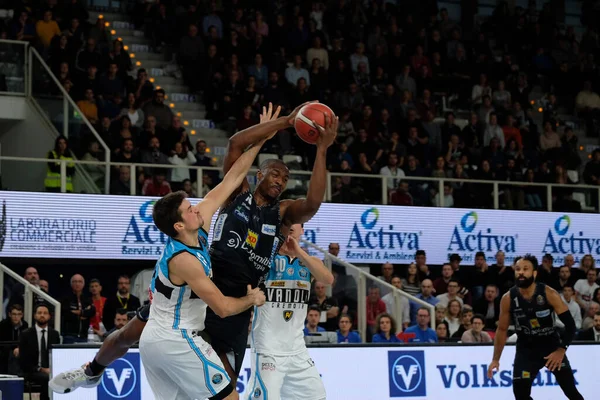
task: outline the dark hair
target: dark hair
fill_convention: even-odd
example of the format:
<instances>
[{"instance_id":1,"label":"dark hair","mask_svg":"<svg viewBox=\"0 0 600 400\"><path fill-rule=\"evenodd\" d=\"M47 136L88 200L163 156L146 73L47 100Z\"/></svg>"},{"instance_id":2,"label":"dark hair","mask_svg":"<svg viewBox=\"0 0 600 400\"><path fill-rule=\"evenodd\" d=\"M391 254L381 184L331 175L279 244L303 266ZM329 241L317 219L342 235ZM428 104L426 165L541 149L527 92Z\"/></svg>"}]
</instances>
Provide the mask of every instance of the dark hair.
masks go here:
<instances>
[{"instance_id":1,"label":"dark hair","mask_svg":"<svg viewBox=\"0 0 600 400\"><path fill-rule=\"evenodd\" d=\"M535 271L539 268L539 264L537 258L531 254L527 253L522 258L523 260L528 261L533 265L533 270Z\"/></svg>"},{"instance_id":2,"label":"dark hair","mask_svg":"<svg viewBox=\"0 0 600 400\"><path fill-rule=\"evenodd\" d=\"M40 303L36 305L34 309L34 314L38 312L36 311L41 307L45 307L48 311L50 314L50 307L45 303Z\"/></svg>"},{"instance_id":3,"label":"dark hair","mask_svg":"<svg viewBox=\"0 0 600 400\"><path fill-rule=\"evenodd\" d=\"M128 311L126 309L122 308L118 308L116 311L116 315L127 315Z\"/></svg>"},{"instance_id":4,"label":"dark hair","mask_svg":"<svg viewBox=\"0 0 600 400\"><path fill-rule=\"evenodd\" d=\"M23 307L19 304L14 304L9 307L9 313L13 311L14 310L21 311L21 312L23 311Z\"/></svg>"},{"instance_id":5,"label":"dark hair","mask_svg":"<svg viewBox=\"0 0 600 400\"><path fill-rule=\"evenodd\" d=\"M54 151L57 152L59 151L59 142L62 140L64 140L66 144L65 154L68 154L69 148L69 143L67 137L63 135L59 135L55 140L55 142Z\"/></svg>"},{"instance_id":6,"label":"dark hair","mask_svg":"<svg viewBox=\"0 0 600 400\"><path fill-rule=\"evenodd\" d=\"M259 169L262 171L267 168L274 164L279 164L287 168L287 166L282 160L274 158L265 160L260 164Z\"/></svg>"},{"instance_id":7,"label":"dark hair","mask_svg":"<svg viewBox=\"0 0 600 400\"><path fill-rule=\"evenodd\" d=\"M479 314L474 314L471 318L471 324L473 323L475 319L480 319L483 324L485 323L485 319L483 315Z\"/></svg>"},{"instance_id":8,"label":"dark hair","mask_svg":"<svg viewBox=\"0 0 600 400\"><path fill-rule=\"evenodd\" d=\"M481 251L477 252L475 257L477 258L480 257L486 258L485 253Z\"/></svg>"},{"instance_id":9,"label":"dark hair","mask_svg":"<svg viewBox=\"0 0 600 400\"><path fill-rule=\"evenodd\" d=\"M375 324L376 333L381 333L380 326L380 322L382 318L388 318L390 321L390 336L395 336L397 328L397 326L396 322L392 316L388 313L387 312L383 312L376 317L376 326Z\"/></svg>"},{"instance_id":10,"label":"dark hair","mask_svg":"<svg viewBox=\"0 0 600 400\"><path fill-rule=\"evenodd\" d=\"M154 95L161 94L165 95L166 94L165 90L161 88L162 89L155 89L154 94Z\"/></svg>"},{"instance_id":11,"label":"dark hair","mask_svg":"<svg viewBox=\"0 0 600 400\"><path fill-rule=\"evenodd\" d=\"M320 313L321 312L321 308L320 310L319 306L315 305L310 305L312 306L309 306L307 313L308 315L308 312L312 311L316 311Z\"/></svg>"},{"instance_id":12,"label":"dark hair","mask_svg":"<svg viewBox=\"0 0 600 400\"><path fill-rule=\"evenodd\" d=\"M94 278L90 280L89 285L91 285L93 283L99 283L97 284L101 285L100 281L98 280L100 279Z\"/></svg>"},{"instance_id":13,"label":"dark hair","mask_svg":"<svg viewBox=\"0 0 600 400\"><path fill-rule=\"evenodd\" d=\"M126 279L130 281L131 281L131 278L126 274L121 274L120 276L119 274L118 280L122 278Z\"/></svg>"},{"instance_id":14,"label":"dark hair","mask_svg":"<svg viewBox=\"0 0 600 400\"><path fill-rule=\"evenodd\" d=\"M431 315L429 308L423 306L419 308L418 307L417 314L418 312L418 311L425 310L428 314L428 316L432 316Z\"/></svg>"},{"instance_id":15,"label":"dark hair","mask_svg":"<svg viewBox=\"0 0 600 400\"><path fill-rule=\"evenodd\" d=\"M448 282L448 284L453 283L457 283L459 286L460 288L460 283L458 279L454 278L451 278ZM446 263L445 265L447 265Z\"/></svg>"},{"instance_id":16,"label":"dark hair","mask_svg":"<svg viewBox=\"0 0 600 400\"><path fill-rule=\"evenodd\" d=\"M569 288L573 290L574 290L574 288L572 284L570 283L566 283L568 284L563 285L562 290L563 288L563 292L565 288ZM599 289L596 289L595 294L596 294Z\"/></svg>"},{"instance_id":17,"label":"dark hair","mask_svg":"<svg viewBox=\"0 0 600 400\"><path fill-rule=\"evenodd\" d=\"M153 211L153 220L157 228L162 232L172 238L177 237L177 232L174 227L174 224L181 221L181 215L179 211L179 208L181 204L187 197L186 193L182 191L177 191L166 195L160 199L154 204Z\"/></svg>"},{"instance_id":18,"label":"dark hair","mask_svg":"<svg viewBox=\"0 0 600 400\"><path fill-rule=\"evenodd\" d=\"M547 254L544 255L542 259L545 260L550 260L552 263L554 259L552 255L547 253Z\"/></svg>"},{"instance_id":19,"label":"dark hair","mask_svg":"<svg viewBox=\"0 0 600 400\"><path fill-rule=\"evenodd\" d=\"M422 255L425 256L426 254L427 253L423 250L417 250L415 254L415 257Z\"/></svg>"}]
</instances>

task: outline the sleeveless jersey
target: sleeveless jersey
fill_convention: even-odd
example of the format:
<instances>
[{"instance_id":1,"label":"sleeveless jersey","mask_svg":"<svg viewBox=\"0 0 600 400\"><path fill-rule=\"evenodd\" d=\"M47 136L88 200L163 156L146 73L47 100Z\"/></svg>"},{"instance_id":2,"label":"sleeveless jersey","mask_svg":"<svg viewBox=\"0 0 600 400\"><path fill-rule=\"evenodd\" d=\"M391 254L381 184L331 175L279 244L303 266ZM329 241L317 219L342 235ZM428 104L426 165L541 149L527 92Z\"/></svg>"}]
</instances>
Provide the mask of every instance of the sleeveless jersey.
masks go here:
<instances>
[{"instance_id":1,"label":"sleeveless jersey","mask_svg":"<svg viewBox=\"0 0 600 400\"><path fill-rule=\"evenodd\" d=\"M279 202L259 207L256 203L251 192L247 191L240 194L227 206L222 209L214 225L213 232L213 239L210 250L211 261L215 268L213 281L225 296L241 297L246 295L248 283L256 287L264 280L273 260L284 240L280 233L281 221Z\"/></svg>"},{"instance_id":2,"label":"sleeveless jersey","mask_svg":"<svg viewBox=\"0 0 600 400\"><path fill-rule=\"evenodd\" d=\"M149 323L167 329L190 329L203 330L207 304L197 296L187 284L179 286L172 283L169 278L168 263L177 255L184 252L190 253L201 263L205 273L210 279L212 275L210 259L208 252L207 234L202 228L199 232L199 247L188 246L177 240L171 238L167 239L163 252L156 264L149 290L151 303Z\"/></svg>"},{"instance_id":3,"label":"sleeveless jersey","mask_svg":"<svg viewBox=\"0 0 600 400\"><path fill-rule=\"evenodd\" d=\"M311 275L308 269L300 264L299 259L292 259L288 256L277 255L265 282L266 302L262 307L256 307L252 327L252 347L257 353L273 355L291 355L301 353L305 348L303 328L307 314L307 308L310 295Z\"/></svg>"},{"instance_id":4,"label":"sleeveless jersey","mask_svg":"<svg viewBox=\"0 0 600 400\"><path fill-rule=\"evenodd\" d=\"M546 284L537 282L533 297L529 300L525 300L516 285L510 289L510 310L511 318L517 332L518 339L517 346L538 347L554 347L559 345L560 341L560 337L554 326L553 308L548 302L546 295Z\"/></svg>"}]
</instances>

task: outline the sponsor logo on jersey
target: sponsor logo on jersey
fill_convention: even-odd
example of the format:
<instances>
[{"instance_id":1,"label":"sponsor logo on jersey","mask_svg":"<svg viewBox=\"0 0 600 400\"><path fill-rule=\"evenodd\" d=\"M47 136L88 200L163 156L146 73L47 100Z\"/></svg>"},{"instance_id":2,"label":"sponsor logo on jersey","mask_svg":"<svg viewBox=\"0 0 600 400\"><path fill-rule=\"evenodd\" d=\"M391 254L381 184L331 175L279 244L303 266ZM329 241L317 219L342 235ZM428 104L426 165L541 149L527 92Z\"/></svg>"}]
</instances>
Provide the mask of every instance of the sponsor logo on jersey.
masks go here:
<instances>
[{"instance_id":1,"label":"sponsor logo on jersey","mask_svg":"<svg viewBox=\"0 0 600 400\"><path fill-rule=\"evenodd\" d=\"M310 292L304 289L280 288L266 287L266 301L270 303L277 303L272 305L273 308L278 308L287 304L300 304L305 305L308 303L310 296Z\"/></svg>"},{"instance_id":2,"label":"sponsor logo on jersey","mask_svg":"<svg viewBox=\"0 0 600 400\"><path fill-rule=\"evenodd\" d=\"M260 389L261 388L257 388L254 390L253 397L258 398L260 397L262 393Z\"/></svg>"},{"instance_id":3,"label":"sponsor logo on jersey","mask_svg":"<svg viewBox=\"0 0 600 400\"><path fill-rule=\"evenodd\" d=\"M217 241L221 240L224 225L228 216L228 214L226 213L222 213L218 218L216 222L215 223L213 233L213 240Z\"/></svg>"},{"instance_id":4,"label":"sponsor logo on jersey","mask_svg":"<svg viewBox=\"0 0 600 400\"><path fill-rule=\"evenodd\" d=\"M235 209L234 214L238 219L239 219L247 223L249 222L249 217L245 210L240 206L239 206Z\"/></svg>"},{"instance_id":5,"label":"sponsor logo on jersey","mask_svg":"<svg viewBox=\"0 0 600 400\"><path fill-rule=\"evenodd\" d=\"M247 244L254 249L256 247L258 240L258 234L252 231L253 230L248 230L246 240L246 244Z\"/></svg>"},{"instance_id":6,"label":"sponsor logo on jersey","mask_svg":"<svg viewBox=\"0 0 600 400\"><path fill-rule=\"evenodd\" d=\"M538 305L543 305L545 304L545 300L543 296L542 295L538 295L536 298L536 301Z\"/></svg>"},{"instance_id":7,"label":"sponsor logo on jersey","mask_svg":"<svg viewBox=\"0 0 600 400\"><path fill-rule=\"evenodd\" d=\"M220 384L223 380L223 375L219 373L218 373L214 375L213 375L211 379L212 383L216 385Z\"/></svg>"},{"instance_id":8,"label":"sponsor logo on jersey","mask_svg":"<svg viewBox=\"0 0 600 400\"><path fill-rule=\"evenodd\" d=\"M294 274L294 269L293 267L289 267L286 271L289 276L293 276Z\"/></svg>"},{"instance_id":9,"label":"sponsor logo on jersey","mask_svg":"<svg viewBox=\"0 0 600 400\"><path fill-rule=\"evenodd\" d=\"M300 281L297 281L297 286L300 288L307 288L308 286L308 284L304 282Z\"/></svg>"},{"instance_id":10,"label":"sponsor logo on jersey","mask_svg":"<svg viewBox=\"0 0 600 400\"><path fill-rule=\"evenodd\" d=\"M97 389L97 398L100 400L125 399L123 398L141 400L141 394L139 374L140 364L140 357L139 353L128 353L123 357L116 360L105 371L100 384Z\"/></svg>"},{"instance_id":11,"label":"sponsor logo on jersey","mask_svg":"<svg viewBox=\"0 0 600 400\"><path fill-rule=\"evenodd\" d=\"M530 319L530 324L532 329L540 328L540 324L538 320L536 319Z\"/></svg>"},{"instance_id":12,"label":"sponsor logo on jersey","mask_svg":"<svg viewBox=\"0 0 600 400\"><path fill-rule=\"evenodd\" d=\"M539 318L543 318L549 316L551 312L550 310L544 310L542 311L538 311L536 312L536 316Z\"/></svg>"},{"instance_id":13,"label":"sponsor logo on jersey","mask_svg":"<svg viewBox=\"0 0 600 400\"><path fill-rule=\"evenodd\" d=\"M285 287L285 281L272 281L269 286L274 287Z\"/></svg>"},{"instance_id":14,"label":"sponsor logo on jersey","mask_svg":"<svg viewBox=\"0 0 600 400\"><path fill-rule=\"evenodd\" d=\"M262 363L261 368L262 371L275 371L276 367L274 363Z\"/></svg>"},{"instance_id":15,"label":"sponsor logo on jersey","mask_svg":"<svg viewBox=\"0 0 600 400\"><path fill-rule=\"evenodd\" d=\"M227 242L227 246L234 249L237 249L240 245L242 241L241 237L238 233L234 231L230 231L230 232L233 236L234 237L230 237Z\"/></svg>"},{"instance_id":16,"label":"sponsor logo on jersey","mask_svg":"<svg viewBox=\"0 0 600 400\"><path fill-rule=\"evenodd\" d=\"M299 276L302 278L307 278L309 274L307 269L305 268L301 268L299 271Z\"/></svg>"},{"instance_id":17,"label":"sponsor logo on jersey","mask_svg":"<svg viewBox=\"0 0 600 400\"><path fill-rule=\"evenodd\" d=\"M283 317L286 322L288 322L292 317L294 312L290 310L284 310L283 313Z\"/></svg>"},{"instance_id":18,"label":"sponsor logo on jersey","mask_svg":"<svg viewBox=\"0 0 600 400\"><path fill-rule=\"evenodd\" d=\"M426 374L424 351L388 351L389 382L390 397L426 397Z\"/></svg>"},{"instance_id":19,"label":"sponsor logo on jersey","mask_svg":"<svg viewBox=\"0 0 600 400\"><path fill-rule=\"evenodd\" d=\"M267 224L263 224L261 230L262 233L271 236L275 236L276 233L276 229L275 225Z\"/></svg>"}]
</instances>

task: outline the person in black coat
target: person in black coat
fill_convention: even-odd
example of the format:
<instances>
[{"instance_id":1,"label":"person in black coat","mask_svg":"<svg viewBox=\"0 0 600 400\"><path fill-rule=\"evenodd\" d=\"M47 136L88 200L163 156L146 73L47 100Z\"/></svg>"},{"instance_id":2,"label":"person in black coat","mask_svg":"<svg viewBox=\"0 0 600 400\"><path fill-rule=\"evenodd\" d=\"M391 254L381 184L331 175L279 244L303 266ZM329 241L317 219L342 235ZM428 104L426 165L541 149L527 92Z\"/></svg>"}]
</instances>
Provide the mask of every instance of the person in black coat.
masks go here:
<instances>
[{"instance_id":1,"label":"person in black coat","mask_svg":"<svg viewBox=\"0 0 600 400\"><path fill-rule=\"evenodd\" d=\"M18 342L21 334L24 331L28 328L27 322L23 320L23 308L18 304L14 304L9 307L8 318L0 322L0 342ZM13 345L0 347L0 373L5 374L17 374L20 372L20 368L18 364L18 359L19 351L16 343Z\"/></svg>"},{"instance_id":2,"label":"person in black coat","mask_svg":"<svg viewBox=\"0 0 600 400\"><path fill-rule=\"evenodd\" d=\"M600 311L594 315L594 325L590 328L580 332L578 336L578 340L587 341L600 342Z\"/></svg>"},{"instance_id":3,"label":"person in black coat","mask_svg":"<svg viewBox=\"0 0 600 400\"><path fill-rule=\"evenodd\" d=\"M103 323L107 331L109 331L114 328L114 320L118 309L123 309L128 312L131 311L136 311L141 306L140 299L130 293L130 278L126 275L121 275L118 279L118 292L111 296L107 296L103 311Z\"/></svg>"},{"instance_id":4,"label":"person in black coat","mask_svg":"<svg viewBox=\"0 0 600 400\"><path fill-rule=\"evenodd\" d=\"M38 305L35 314L35 323L34 327L27 329L20 335L19 344L19 355L20 365L25 379L41 386L40 400L45 400L49 399L48 392L49 370L49 349L54 345L60 343L60 337L58 332L48 325L51 317L47 305Z\"/></svg>"},{"instance_id":5,"label":"person in black coat","mask_svg":"<svg viewBox=\"0 0 600 400\"><path fill-rule=\"evenodd\" d=\"M498 321L500 313L500 302L501 298L499 295L499 291L497 286L493 284L488 284L485 289L483 298L482 298L475 303L473 309L474 313L483 315L485 319L485 330L489 330L496 331L496 322ZM491 313L493 309L493 316Z\"/></svg>"},{"instance_id":6,"label":"person in black coat","mask_svg":"<svg viewBox=\"0 0 600 400\"><path fill-rule=\"evenodd\" d=\"M61 328L64 344L79 342L87 342L87 335L90 324L90 318L94 316L96 312L91 298L82 293L85 286L84 278L80 274L76 274L71 277L71 285L72 293L61 301L61 316L62 314Z\"/></svg>"}]
</instances>

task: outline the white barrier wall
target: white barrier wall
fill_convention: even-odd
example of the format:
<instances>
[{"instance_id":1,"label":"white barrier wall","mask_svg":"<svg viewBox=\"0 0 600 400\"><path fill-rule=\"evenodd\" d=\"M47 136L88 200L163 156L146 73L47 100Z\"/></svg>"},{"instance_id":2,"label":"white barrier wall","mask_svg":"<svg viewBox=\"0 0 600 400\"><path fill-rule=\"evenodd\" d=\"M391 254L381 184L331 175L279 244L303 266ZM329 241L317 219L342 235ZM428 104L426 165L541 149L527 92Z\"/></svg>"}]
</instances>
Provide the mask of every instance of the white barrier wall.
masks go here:
<instances>
[{"instance_id":1,"label":"white barrier wall","mask_svg":"<svg viewBox=\"0 0 600 400\"><path fill-rule=\"evenodd\" d=\"M404 345L396 347L350 347L310 348L310 353L322 376L328 395L328 400L359 400L410 399L504 400L512 398L512 364L515 346L506 346L501 361L501 370L491 379L487 379L486 372L493 350L492 346L452 346L420 347ZM132 400L154 400L145 376L137 349L132 349L126 356L108 367L114 371L105 374L101 385L94 389L81 389L74 393L63 395L54 395L54 399L104 400L124 398ZM567 354L575 372L575 377L579 390L586 399L596 398L600 388L598 376L597 361L600 357L600 345L572 345ZM52 373L79 366L92 359L97 349L52 349ZM565 398L551 373L544 369L533 382L532 398L551 400ZM242 373L236 386L243 400L252 394L252 382L248 382L250 375L250 355L248 349L244 362Z\"/></svg>"},{"instance_id":2,"label":"white barrier wall","mask_svg":"<svg viewBox=\"0 0 600 400\"><path fill-rule=\"evenodd\" d=\"M463 256L463 265L473 265L475 252L484 251L491 263L497 250L504 250L508 263L516 256L529 252L539 257L546 253L553 254L556 265L562 265L564 256L570 253L578 260L590 252L600 264L600 215L516 211L334 204L322 204L316 216L305 225L305 238L325 249L332 241L340 244L340 257L352 263L382 263L388 261L406 264L412 260L417 249L426 249L429 264L438 265L448 261L448 254L457 253ZM156 199L143 197L14 192L0 192L0 257L100 259L157 259L160 254L165 238L154 225L152 219L152 207Z\"/></svg>"}]
</instances>

